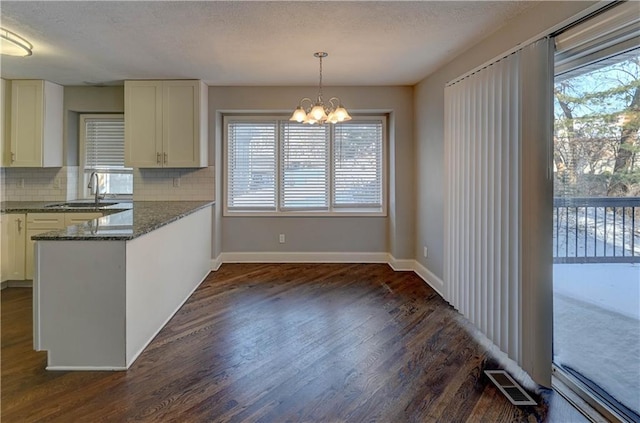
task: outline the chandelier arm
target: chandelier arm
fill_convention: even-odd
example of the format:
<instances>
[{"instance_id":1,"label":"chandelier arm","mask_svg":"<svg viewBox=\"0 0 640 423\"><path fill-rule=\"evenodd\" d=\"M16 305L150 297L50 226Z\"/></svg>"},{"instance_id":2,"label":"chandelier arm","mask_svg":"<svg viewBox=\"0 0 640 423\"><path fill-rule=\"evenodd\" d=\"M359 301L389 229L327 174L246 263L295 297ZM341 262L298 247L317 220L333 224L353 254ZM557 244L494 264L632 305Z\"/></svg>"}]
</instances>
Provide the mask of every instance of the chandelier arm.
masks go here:
<instances>
[{"instance_id":1,"label":"chandelier arm","mask_svg":"<svg viewBox=\"0 0 640 423\"><path fill-rule=\"evenodd\" d=\"M340 106L342 102L341 101L339 98L334 96L329 99L328 102L331 106L331 109L334 110Z\"/></svg>"},{"instance_id":2,"label":"chandelier arm","mask_svg":"<svg viewBox=\"0 0 640 423\"><path fill-rule=\"evenodd\" d=\"M309 108L313 106L314 103L313 102L310 98L306 97L303 97L299 102L299 107L305 108L303 106L303 102L307 101L309 104Z\"/></svg>"}]
</instances>

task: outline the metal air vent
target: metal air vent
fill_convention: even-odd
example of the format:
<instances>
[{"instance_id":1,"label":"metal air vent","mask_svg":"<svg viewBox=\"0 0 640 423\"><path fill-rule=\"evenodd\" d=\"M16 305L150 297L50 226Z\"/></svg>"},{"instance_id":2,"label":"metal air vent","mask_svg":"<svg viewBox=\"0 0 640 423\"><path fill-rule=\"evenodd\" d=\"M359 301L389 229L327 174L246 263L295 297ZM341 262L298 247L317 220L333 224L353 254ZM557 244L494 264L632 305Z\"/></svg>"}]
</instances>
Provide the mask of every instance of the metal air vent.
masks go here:
<instances>
[{"instance_id":1,"label":"metal air vent","mask_svg":"<svg viewBox=\"0 0 640 423\"><path fill-rule=\"evenodd\" d=\"M536 401L509 375L505 370L485 370L484 372L498 388L509 400L513 405L537 405Z\"/></svg>"}]
</instances>

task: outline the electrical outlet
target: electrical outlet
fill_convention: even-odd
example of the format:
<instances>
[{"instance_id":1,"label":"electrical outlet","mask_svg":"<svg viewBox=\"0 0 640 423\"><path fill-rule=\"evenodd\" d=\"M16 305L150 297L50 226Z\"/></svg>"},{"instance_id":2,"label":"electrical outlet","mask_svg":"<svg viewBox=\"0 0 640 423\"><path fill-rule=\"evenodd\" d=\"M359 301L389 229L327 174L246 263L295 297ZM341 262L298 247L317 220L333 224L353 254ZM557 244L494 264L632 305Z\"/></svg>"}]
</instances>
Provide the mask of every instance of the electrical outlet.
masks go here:
<instances>
[{"instance_id":1,"label":"electrical outlet","mask_svg":"<svg viewBox=\"0 0 640 423\"><path fill-rule=\"evenodd\" d=\"M18 188L24 188L25 186L25 182L24 178L21 178L18 182Z\"/></svg>"},{"instance_id":2,"label":"electrical outlet","mask_svg":"<svg viewBox=\"0 0 640 423\"><path fill-rule=\"evenodd\" d=\"M181 183L180 177L175 177L177 178L173 178L173 186L176 187L180 187L180 183Z\"/></svg>"},{"instance_id":3,"label":"electrical outlet","mask_svg":"<svg viewBox=\"0 0 640 423\"><path fill-rule=\"evenodd\" d=\"M53 184L53 188L56 189L60 189L60 178L56 177L54 180Z\"/></svg>"},{"instance_id":4,"label":"electrical outlet","mask_svg":"<svg viewBox=\"0 0 640 423\"><path fill-rule=\"evenodd\" d=\"M285 244L285 234L279 234L279 243L283 244L284 242Z\"/></svg>"},{"instance_id":5,"label":"electrical outlet","mask_svg":"<svg viewBox=\"0 0 640 423\"><path fill-rule=\"evenodd\" d=\"M423 248L423 252L424 258L427 258L428 256L428 249L425 245Z\"/></svg>"}]
</instances>

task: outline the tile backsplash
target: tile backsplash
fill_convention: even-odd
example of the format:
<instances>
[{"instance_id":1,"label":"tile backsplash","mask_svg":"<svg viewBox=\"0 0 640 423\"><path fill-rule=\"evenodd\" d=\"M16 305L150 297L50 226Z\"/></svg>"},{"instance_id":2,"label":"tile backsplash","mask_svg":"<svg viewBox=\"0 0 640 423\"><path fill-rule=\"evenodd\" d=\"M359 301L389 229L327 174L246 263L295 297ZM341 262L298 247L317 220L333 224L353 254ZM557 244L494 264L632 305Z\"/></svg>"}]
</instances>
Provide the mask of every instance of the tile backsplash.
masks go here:
<instances>
[{"instance_id":1,"label":"tile backsplash","mask_svg":"<svg viewBox=\"0 0 640 423\"><path fill-rule=\"evenodd\" d=\"M210 200L214 200L214 183L215 177L214 166L198 169L134 169L134 200L139 201L176 201L183 200L187 201Z\"/></svg>"},{"instance_id":2,"label":"tile backsplash","mask_svg":"<svg viewBox=\"0 0 640 423\"><path fill-rule=\"evenodd\" d=\"M69 177L69 172L77 173L77 167L63 167L59 168L2 168L2 199L16 201L67 201Z\"/></svg>"},{"instance_id":3,"label":"tile backsplash","mask_svg":"<svg viewBox=\"0 0 640 423\"><path fill-rule=\"evenodd\" d=\"M1 201L66 201L78 198L78 166L73 166L57 168L0 168L1 194ZM134 169L134 201L173 201L214 200L214 166L200 169Z\"/></svg>"}]
</instances>

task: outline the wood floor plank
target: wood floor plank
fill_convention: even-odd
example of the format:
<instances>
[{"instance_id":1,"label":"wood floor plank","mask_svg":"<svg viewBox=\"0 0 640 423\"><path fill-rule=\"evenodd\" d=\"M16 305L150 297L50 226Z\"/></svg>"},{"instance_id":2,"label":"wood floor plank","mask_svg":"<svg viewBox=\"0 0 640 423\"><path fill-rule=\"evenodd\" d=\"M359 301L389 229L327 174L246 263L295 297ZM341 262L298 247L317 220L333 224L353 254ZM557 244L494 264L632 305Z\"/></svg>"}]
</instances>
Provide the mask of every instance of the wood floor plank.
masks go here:
<instances>
[{"instance_id":1,"label":"wood floor plank","mask_svg":"<svg viewBox=\"0 0 640 423\"><path fill-rule=\"evenodd\" d=\"M127 372L47 372L45 353L32 351L31 290L22 288L8 288L1 292L1 422L168 422L386 422L543 421L547 412L546 404L525 408L514 407L481 375L488 356L459 323L457 313L425 283L411 272L395 272L384 264L224 264L217 272L211 273Z\"/></svg>"}]
</instances>

